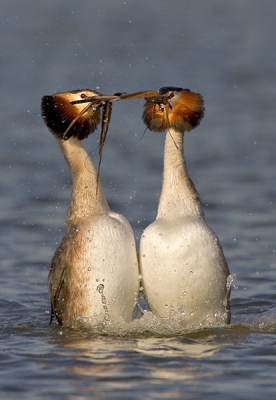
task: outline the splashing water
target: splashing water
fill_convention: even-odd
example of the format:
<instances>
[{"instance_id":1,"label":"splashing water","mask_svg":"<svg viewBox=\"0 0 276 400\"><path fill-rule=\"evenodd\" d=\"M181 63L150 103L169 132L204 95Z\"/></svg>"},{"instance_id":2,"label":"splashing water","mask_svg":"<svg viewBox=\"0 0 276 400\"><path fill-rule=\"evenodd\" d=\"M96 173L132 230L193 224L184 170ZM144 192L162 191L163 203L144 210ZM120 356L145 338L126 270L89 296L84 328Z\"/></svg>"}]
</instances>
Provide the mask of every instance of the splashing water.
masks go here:
<instances>
[{"instance_id":1,"label":"splashing water","mask_svg":"<svg viewBox=\"0 0 276 400\"><path fill-rule=\"evenodd\" d=\"M101 295L101 299L105 313L105 322L110 322L110 318L107 306L106 304L107 304L106 298L103 292L104 292L104 284L99 284L96 289Z\"/></svg>"}]
</instances>

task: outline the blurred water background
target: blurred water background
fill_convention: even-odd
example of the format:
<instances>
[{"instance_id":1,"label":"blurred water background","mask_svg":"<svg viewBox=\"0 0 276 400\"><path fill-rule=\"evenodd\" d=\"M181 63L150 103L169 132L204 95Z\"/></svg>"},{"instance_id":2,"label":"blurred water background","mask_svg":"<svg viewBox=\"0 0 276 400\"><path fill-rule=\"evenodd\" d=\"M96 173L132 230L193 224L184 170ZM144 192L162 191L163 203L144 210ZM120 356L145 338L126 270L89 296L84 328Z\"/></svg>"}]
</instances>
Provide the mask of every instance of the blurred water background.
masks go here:
<instances>
[{"instance_id":1,"label":"blurred water background","mask_svg":"<svg viewBox=\"0 0 276 400\"><path fill-rule=\"evenodd\" d=\"M276 60L275 44L276 30L276 2L272 0L235 0L224 2L216 0L122 1L95 0L91 1L51 0L44 2L2 0L0 24L1 78L0 215L1 219L0 310L0 391L2 399L185 399L233 399L276 398L276 319L275 296L276 257L275 228L276 194L275 186L276 148L275 130L276 126L275 102ZM116 336L101 336L85 330L73 330L49 325L49 308L47 294L47 278L49 262L64 230L64 221L70 194L71 176L55 140L44 125L40 115L40 103L42 95L82 88L98 89L102 93L157 89L167 85L181 86L201 93L205 99L206 113L201 125L185 137L185 154L190 174L200 194L207 220L221 241L231 272L237 274L232 286L232 324L225 328L192 332L178 336L157 334L149 329ZM143 229L155 219L161 184L164 134L145 132L141 118L143 101L116 103L103 155L101 178L111 208L124 214L132 224L138 244ZM86 147L96 162L99 132L85 140Z\"/></svg>"}]
</instances>

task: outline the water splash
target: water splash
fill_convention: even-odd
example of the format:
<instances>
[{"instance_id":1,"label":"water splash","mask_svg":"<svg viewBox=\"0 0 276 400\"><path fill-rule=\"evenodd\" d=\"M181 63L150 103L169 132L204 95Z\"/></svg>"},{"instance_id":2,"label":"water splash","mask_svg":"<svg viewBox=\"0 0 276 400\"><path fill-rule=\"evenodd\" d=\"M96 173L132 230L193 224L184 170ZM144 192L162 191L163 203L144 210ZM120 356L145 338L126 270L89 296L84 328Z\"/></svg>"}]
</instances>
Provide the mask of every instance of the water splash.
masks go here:
<instances>
[{"instance_id":1,"label":"water splash","mask_svg":"<svg viewBox=\"0 0 276 400\"><path fill-rule=\"evenodd\" d=\"M231 288L231 286L233 282L236 278L236 274L234 273L230 274L227 278L227 281L226 286L229 291Z\"/></svg>"},{"instance_id":2,"label":"water splash","mask_svg":"<svg viewBox=\"0 0 276 400\"><path fill-rule=\"evenodd\" d=\"M104 284L99 284L96 289L101 295L101 299L103 307L105 314L104 320L109 323L110 322L110 318L108 310L106 298L104 294L104 288L105 288Z\"/></svg>"}]
</instances>

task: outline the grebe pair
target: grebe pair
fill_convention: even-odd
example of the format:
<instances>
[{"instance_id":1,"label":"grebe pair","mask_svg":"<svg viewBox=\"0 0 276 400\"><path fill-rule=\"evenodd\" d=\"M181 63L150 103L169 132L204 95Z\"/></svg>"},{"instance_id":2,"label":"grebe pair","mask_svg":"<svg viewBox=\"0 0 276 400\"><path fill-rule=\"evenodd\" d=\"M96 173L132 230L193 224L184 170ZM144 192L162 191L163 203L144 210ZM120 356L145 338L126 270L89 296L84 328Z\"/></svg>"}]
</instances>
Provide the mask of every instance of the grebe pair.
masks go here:
<instances>
[{"instance_id":1,"label":"grebe pair","mask_svg":"<svg viewBox=\"0 0 276 400\"><path fill-rule=\"evenodd\" d=\"M143 281L144 294L152 312L162 318L174 318L185 328L221 325L230 321L228 266L217 238L206 224L196 189L188 174L183 154L183 133L194 128L200 123L204 113L203 100L201 96L186 89L165 86L159 92L151 91L102 97L98 92L85 90L62 93L44 97L42 101L42 115L47 125L56 137L71 171L73 182L72 194L66 220L66 230L60 245L53 256L49 277L49 290L52 312L60 324L71 325L77 318L94 325L106 321L115 322L120 317L129 322L137 299L139 274L133 232L125 218L110 211L94 166L80 141L95 129L100 119L99 107L104 106L110 118L110 102L138 98L146 98L143 119L149 130L160 132L166 130L163 182L156 220L146 228L141 237L139 253L139 263ZM101 136L105 137L109 121L103 120Z\"/></svg>"}]
</instances>

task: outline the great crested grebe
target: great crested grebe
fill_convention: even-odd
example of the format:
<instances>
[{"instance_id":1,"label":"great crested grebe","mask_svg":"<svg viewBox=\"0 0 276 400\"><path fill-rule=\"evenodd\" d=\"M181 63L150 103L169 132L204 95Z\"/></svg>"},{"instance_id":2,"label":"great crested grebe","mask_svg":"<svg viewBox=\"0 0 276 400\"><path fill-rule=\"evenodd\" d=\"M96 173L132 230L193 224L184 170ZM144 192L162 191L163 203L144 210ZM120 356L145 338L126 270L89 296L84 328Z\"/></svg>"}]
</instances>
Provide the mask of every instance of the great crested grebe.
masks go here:
<instances>
[{"instance_id":1,"label":"great crested grebe","mask_svg":"<svg viewBox=\"0 0 276 400\"><path fill-rule=\"evenodd\" d=\"M100 95L96 91L86 90L65 92L43 97L42 102L42 116L47 126L56 138L71 171L72 177L72 193L66 219L66 229L60 244L52 258L49 274L49 294L51 306L51 321L55 315L59 324L67 326L73 325L75 321L83 322L93 326L98 326L102 324L117 324L120 318L130 323L139 291L138 264L134 237L132 229L128 221L121 215L110 211L100 182L97 177L97 172L93 163L81 142L85 138L95 130L100 120L100 110L95 107L88 107L83 103L71 105L71 102L88 97Z\"/></svg>"},{"instance_id":2,"label":"great crested grebe","mask_svg":"<svg viewBox=\"0 0 276 400\"><path fill-rule=\"evenodd\" d=\"M193 93L187 89L172 87L164 87L158 92L144 92L122 96L126 98L138 98L143 97L147 100L144 107L143 120L149 130L160 132L166 130L166 137L164 151L163 183L156 220L145 229L142 235L140 243L139 256L140 267L143 279L144 294L152 312L162 318L175 317L184 328L222 325L230 322L230 285L228 281L229 269L220 244L216 236L206 224L197 191L188 174L183 154L183 142L184 132L192 130L199 124L204 114L204 102L200 94Z\"/></svg>"}]
</instances>

